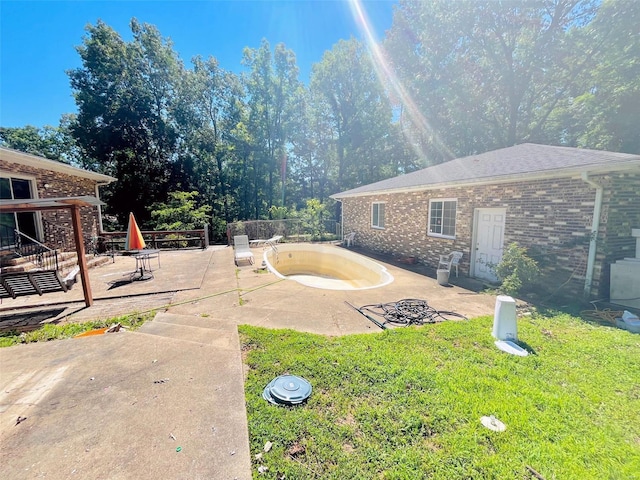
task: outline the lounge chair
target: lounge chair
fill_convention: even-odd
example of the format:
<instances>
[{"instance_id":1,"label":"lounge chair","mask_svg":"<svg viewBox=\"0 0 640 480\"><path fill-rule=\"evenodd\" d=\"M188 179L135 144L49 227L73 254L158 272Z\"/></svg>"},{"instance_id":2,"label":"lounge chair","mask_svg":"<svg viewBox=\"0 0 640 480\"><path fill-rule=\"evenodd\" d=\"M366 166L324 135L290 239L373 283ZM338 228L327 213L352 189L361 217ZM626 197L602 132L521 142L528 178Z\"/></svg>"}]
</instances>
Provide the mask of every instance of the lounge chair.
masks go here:
<instances>
[{"instance_id":1,"label":"lounge chair","mask_svg":"<svg viewBox=\"0 0 640 480\"><path fill-rule=\"evenodd\" d=\"M250 264L254 264L254 258L253 254L250 249L248 237L247 235L241 235L237 236L234 236L234 260L237 267L238 263L243 260L248 260Z\"/></svg>"},{"instance_id":2,"label":"lounge chair","mask_svg":"<svg viewBox=\"0 0 640 480\"><path fill-rule=\"evenodd\" d=\"M454 251L449 254L445 255L440 255L439 265L438 266L438 270L442 269L451 272L451 267L455 267L456 273L456 277L458 277L458 266L460 261L463 256L463 252L458 251Z\"/></svg>"},{"instance_id":3,"label":"lounge chair","mask_svg":"<svg viewBox=\"0 0 640 480\"><path fill-rule=\"evenodd\" d=\"M258 247L258 246L262 245L266 246L268 245L272 246L275 244L279 243L280 241L283 237L282 235L276 235L268 239L258 239L250 240L249 242L250 246Z\"/></svg>"}]
</instances>

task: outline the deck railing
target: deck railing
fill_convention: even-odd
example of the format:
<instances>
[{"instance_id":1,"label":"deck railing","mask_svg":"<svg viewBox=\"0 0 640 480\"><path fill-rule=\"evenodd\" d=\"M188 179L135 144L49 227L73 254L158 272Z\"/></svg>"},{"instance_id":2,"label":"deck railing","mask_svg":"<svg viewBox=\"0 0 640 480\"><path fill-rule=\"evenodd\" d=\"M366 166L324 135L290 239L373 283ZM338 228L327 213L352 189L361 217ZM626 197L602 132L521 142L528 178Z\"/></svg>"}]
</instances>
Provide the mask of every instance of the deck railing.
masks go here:
<instances>
[{"instance_id":1,"label":"deck railing","mask_svg":"<svg viewBox=\"0 0 640 480\"><path fill-rule=\"evenodd\" d=\"M208 228L203 229L183 230L167 230L141 231L143 237L148 248L159 249L166 249L207 248L209 245ZM113 253L125 250L126 231L119 231L117 232L102 232L95 241L96 242L95 249L96 253L104 253L109 252Z\"/></svg>"}]
</instances>

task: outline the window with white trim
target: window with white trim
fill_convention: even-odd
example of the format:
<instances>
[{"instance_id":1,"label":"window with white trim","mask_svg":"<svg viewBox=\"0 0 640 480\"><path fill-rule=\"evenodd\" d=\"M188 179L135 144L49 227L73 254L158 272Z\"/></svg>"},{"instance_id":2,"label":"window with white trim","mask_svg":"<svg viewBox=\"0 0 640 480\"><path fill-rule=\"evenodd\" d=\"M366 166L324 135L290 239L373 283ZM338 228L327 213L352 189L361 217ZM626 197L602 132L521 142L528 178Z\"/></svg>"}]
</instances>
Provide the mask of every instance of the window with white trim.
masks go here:
<instances>
[{"instance_id":1,"label":"window with white trim","mask_svg":"<svg viewBox=\"0 0 640 480\"><path fill-rule=\"evenodd\" d=\"M372 202L371 219L371 226L374 228L385 229L385 202Z\"/></svg>"},{"instance_id":2,"label":"window with white trim","mask_svg":"<svg viewBox=\"0 0 640 480\"><path fill-rule=\"evenodd\" d=\"M35 239L40 239L38 222L38 218L36 212L20 212L16 213L0 213L0 247L8 247L13 245L16 237L14 233L16 229L20 232ZM3 172L0 176L0 200L22 200L35 198L35 179L24 177L18 177L11 174L6 175Z\"/></svg>"},{"instance_id":3,"label":"window with white trim","mask_svg":"<svg viewBox=\"0 0 640 480\"><path fill-rule=\"evenodd\" d=\"M457 199L438 199L436 200L430 200L429 205L428 230L428 235L449 238L455 238L456 217Z\"/></svg>"}]
</instances>

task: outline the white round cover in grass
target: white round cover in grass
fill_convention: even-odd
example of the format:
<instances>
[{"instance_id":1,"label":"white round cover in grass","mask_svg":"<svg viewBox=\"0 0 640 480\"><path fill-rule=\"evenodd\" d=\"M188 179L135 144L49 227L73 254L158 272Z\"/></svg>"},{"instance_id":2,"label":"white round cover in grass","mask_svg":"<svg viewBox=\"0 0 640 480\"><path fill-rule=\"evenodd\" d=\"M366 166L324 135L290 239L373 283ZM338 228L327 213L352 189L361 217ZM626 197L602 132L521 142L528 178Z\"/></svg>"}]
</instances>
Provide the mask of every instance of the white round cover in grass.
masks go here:
<instances>
[{"instance_id":1,"label":"white round cover in grass","mask_svg":"<svg viewBox=\"0 0 640 480\"><path fill-rule=\"evenodd\" d=\"M486 416L481 417L481 421L482 425L489 429L494 431L501 432L506 430L506 426L504 423L497 419L492 415Z\"/></svg>"},{"instance_id":2,"label":"white round cover in grass","mask_svg":"<svg viewBox=\"0 0 640 480\"><path fill-rule=\"evenodd\" d=\"M393 277L383 266L364 256L334 245L294 244L280 244L273 248L268 249L264 254L264 260L269 270L280 278L290 279L307 286L318 288L334 290L359 290L375 288L387 285L393 281Z\"/></svg>"}]
</instances>

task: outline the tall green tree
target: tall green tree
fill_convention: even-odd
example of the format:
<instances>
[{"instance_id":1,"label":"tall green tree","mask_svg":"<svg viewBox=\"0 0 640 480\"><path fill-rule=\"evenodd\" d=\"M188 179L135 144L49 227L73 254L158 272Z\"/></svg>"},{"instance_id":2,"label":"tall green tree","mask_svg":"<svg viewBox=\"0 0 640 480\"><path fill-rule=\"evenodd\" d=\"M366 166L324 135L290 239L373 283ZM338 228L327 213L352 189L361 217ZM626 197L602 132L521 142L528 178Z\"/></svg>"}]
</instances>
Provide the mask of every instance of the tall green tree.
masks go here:
<instances>
[{"instance_id":1,"label":"tall green tree","mask_svg":"<svg viewBox=\"0 0 640 480\"><path fill-rule=\"evenodd\" d=\"M341 40L329 51L325 52L321 61L313 66L310 87L313 98L319 99L326 104L326 109L317 104L316 110L326 115L326 119L331 125L333 137L337 172L335 182L337 189L345 189L361 184L373 182L386 177L383 166L386 161L385 150L391 123L391 108L381 84L377 77L368 53L361 43L353 38L347 41Z\"/></svg>"},{"instance_id":2,"label":"tall green tree","mask_svg":"<svg viewBox=\"0 0 640 480\"><path fill-rule=\"evenodd\" d=\"M335 193L336 153L334 146L334 133L330 119L330 114L327 103L321 95L308 89L304 89L299 92L296 104L296 110L294 114L299 121L294 125L291 139L292 147L290 159L290 177L292 181L291 190L295 189L295 195L292 199L298 208L303 208L307 199L318 198L322 204L331 193Z\"/></svg>"},{"instance_id":3,"label":"tall green tree","mask_svg":"<svg viewBox=\"0 0 640 480\"><path fill-rule=\"evenodd\" d=\"M181 170L176 175L173 182L179 184L183 188L195 188L213 209L214 223L214 235L223 233L227 222L234 220L237 215L237 203L231 182L234 176L231 170L237 168L237 164L232 141L227 134L241 119L244 106L242 86L237 76L221 68L214 57L204 60L200 57L194 57L192 70L184 70L178 93L174 112L176 127L182 140L178 155L181 160Z\"/></svg>"},{"instance_id":4,"label":"tall green tree","mask_svg":"<svg viewBox=\"0 0 640 480\"><path fill-rule=\"evenodd\" d=\"M250 69L245 78L245 82L249 112L248 125L255 143L254 147L256 187L254 193L255 217L260 218L272 205L277 204L278 182L283 189L286 173L286 163L292 127L295 93L300 87L295 54L283 44L277 44L272 54L268 40L263 40L259 49L245 48L243 55L243 65ZM282 200L284 192L280 190Z\"/></svg>"},{"instance_id":5,"label":"tall green tree","mask_svg":"<svg viewBox=\"0 0 640 480\"><path fill-rule=\"evenodd\" d=\"M504 147L531 140L541 130L560 100L567 92L587 63L580 60L570 37L571 30L582 28L592 20L598 4L593 0L520 0L497 2L489 0L473 0L417 2L409 0L401 0L385 43L389 59L408 94L408 102L414 105L412 122L420 132L425 153L434 161Z\"/></svg>"},{"instance_id":6,"label":"tall green tree","mask_svg":"<svg viewBox=\"0 0 640 480\"><path fill-rule=\"evenodd\" d=\"M171 115L177 83L183 66L168 40L164 40L154 25L140 24L134 17L130 25L134 40L126 42L110 27L100 21L95 25L89 25L82 45L76 48L82 60L82 67L68 72L79 113L72 127L73 134L83 151L95 160L101 171L119 178L105 195L111 211L124 223L128 212L133 211L143 223L150 218L150 205L166 198L175 162L178 136Z\"/></svg>"},{"instance_id":7,"label":"tall green tree","mask_svg":"<svg viewBox=\"0 0 640 480\"><path fill-rule=\"evenodd\" d=\"M585 63L586 68L580 70L575 82L550 116L548 124L540 136L540 142L640 154L640 136L637 129L640 124L640 36L637 31L640 20L640 2L633 0L604 1L592 23L573 33L573 40L582 54L573 61Z\"/></svg>"}]
</instances>

